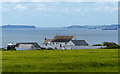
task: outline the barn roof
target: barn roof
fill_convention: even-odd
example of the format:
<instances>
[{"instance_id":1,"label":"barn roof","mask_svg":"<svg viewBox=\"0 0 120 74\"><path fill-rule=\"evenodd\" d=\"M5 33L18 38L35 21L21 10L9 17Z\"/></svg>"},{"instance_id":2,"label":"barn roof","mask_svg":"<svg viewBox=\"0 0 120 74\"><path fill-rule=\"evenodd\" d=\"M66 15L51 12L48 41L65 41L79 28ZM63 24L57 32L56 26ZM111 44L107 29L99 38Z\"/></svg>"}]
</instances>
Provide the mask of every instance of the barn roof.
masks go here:
<instances>
[{"instance_id":1,"label":"barn roof","mask_svg":"<svg viewBox=\"0 0 120 74\"><path fill-rule=\"evenodd\" d=\"M52 41L52 39L48 39L44 40L45 41L41 44L45 44Z\"/></svg>"},{"instance_id":2,"label":"barn roof","mask_svg":"<svg viewBox=\"0 0 120 74\"><path fill-rule=\"evenodd\" d=\"M84 40L71 40L75 45L76 46L87 45L89 44Z\"/></svg>"},{"instance_id":3,"label":"barn roof","mask_svg":"<svg viewBox=\"0 0 120 74\"><path fill-rule=\"evenodd\" d=\"M38 44L37 42L27 42L23 43L18 43L17 42L16 47L19 47L20 44L28 45L32 45L31 44L35 46L37 48L41 48Z\"/></svg>"},{"instance_id":4,"label":"barn roof","mask_svg":"<svg viewBox=\"0 0 120 74\"><path fill-rule=\"evenodd\" d=\"M71 39L75 36L55 36L53 40L51 41L54 42L69 42L71 40L73 40Z\"/></svg>"}]
</instances>

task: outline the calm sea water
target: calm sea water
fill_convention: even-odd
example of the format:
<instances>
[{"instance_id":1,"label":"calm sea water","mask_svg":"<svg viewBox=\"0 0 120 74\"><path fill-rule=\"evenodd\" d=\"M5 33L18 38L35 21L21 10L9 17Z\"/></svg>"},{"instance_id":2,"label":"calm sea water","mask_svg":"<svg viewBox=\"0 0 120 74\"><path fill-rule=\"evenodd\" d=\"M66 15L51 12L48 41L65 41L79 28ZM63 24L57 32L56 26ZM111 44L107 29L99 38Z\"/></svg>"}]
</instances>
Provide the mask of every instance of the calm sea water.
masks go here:
<instances>
[{"instance_id":1,"label":"calm sea water","mask_svg":"<svg viewBox=\"0 0 120 74\"><path fill-rule=\"evenodd\" d=\"M42 41L43 43L45 37L51 39L55 36L58 35L73 35L76 37L73 39L84 40L85 40L91 45L104 42L107 41L118 43L118 31L116 30L109 30L93 29L74 29L58 28L44 28L28 29L9 29L5 28L3 29L2 30L2 47L5 47L8 43L13 42L15 44L19 42L39 42L37 43L42 44Z\"/></svg>"}]
</instances>

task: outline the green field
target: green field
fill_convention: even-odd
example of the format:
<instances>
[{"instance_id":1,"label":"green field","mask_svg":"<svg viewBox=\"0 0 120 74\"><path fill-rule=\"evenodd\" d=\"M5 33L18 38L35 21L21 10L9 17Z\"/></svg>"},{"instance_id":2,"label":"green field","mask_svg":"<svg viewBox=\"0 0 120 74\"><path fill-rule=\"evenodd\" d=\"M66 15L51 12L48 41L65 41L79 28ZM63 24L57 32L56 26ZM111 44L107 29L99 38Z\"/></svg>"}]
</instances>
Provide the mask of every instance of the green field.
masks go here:
<instances>
[{"instance_id":1,"label":"green field","mask_svg":"<svg viewBox=\"0 0 120 74\"><path fill-rule=\"evenodd\" d=\"M37 50L19 51L3 51L2 54L2 71L5 72L118 72L118 49L86 49L84 50Z\"/></svg>"}]
</instances>

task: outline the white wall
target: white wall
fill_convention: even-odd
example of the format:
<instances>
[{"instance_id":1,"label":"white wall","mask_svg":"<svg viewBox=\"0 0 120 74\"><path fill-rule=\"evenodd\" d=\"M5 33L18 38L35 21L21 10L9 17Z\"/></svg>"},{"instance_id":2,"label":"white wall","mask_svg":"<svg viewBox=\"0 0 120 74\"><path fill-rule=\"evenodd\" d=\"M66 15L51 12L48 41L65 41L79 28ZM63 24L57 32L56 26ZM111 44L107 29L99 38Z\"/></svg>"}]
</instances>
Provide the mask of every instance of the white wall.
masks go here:
<instances>
[{"instance_id":1,"label":"white wall","mask_svg":"<svg viewBox=\"0 0 120 74\"><path fill-rule=\"evenodd\" d=\"M67 43L63 42L54 42L54 45L52 41L51 44L46 45L48 46L42 45L46 48L50 48L57 49L55 48L60 49L96 49L105 48L107 46L74 46L73 41L72 43L71 41ZM62 44L62 47L60 47L60 44ZM63 47L64 46L66 47Z\"/></svg>"},{"instance_id":2,"label":"white wall","mask_svg":"<svg viewBox=\"0 0 120 74\"><path fill-rule=\"evenodd\" d=\"M107 46L66 46L66 49L98 49L105 48Z\"/></svg>"},{"instance_id":3,"label":"white wall","mask_svg":"<svg viewBox=\"0 0 120 74\"><path fill-rule=\"evenodd\" d=\"M75 44L71 41L70 41L66 44L69 46L74 46Z\"/></svg>"},{"instance_id":4,"label":"white wall","mask_svg":"<svg viewBox=\"0 0 120 74\"><path fill-rule=\"evenodd\" d=\"M54 42L54 45L53 42L50 43L52 43L52 47L55 48L59 49L65 47L66 45L66 43L64 42ZM60 43L61 45L63 47L60 47Z\"/></svg>"},{"instance_id":5,"label":"white wall","mask_svg":"<svg viewBox=\"0 0 120 74\"><path fill-rule=\"evenodd\" d=\"M47 47L46 44L42 44L41 47L48 48L52 48L51 44L47 44Z\"/></svg>"},{"instance_id":6,"label":"white wall","mask_svg":"<svg viewBox=\"0 0 120 74\"><path fill-rule=\"evenodd\" d=\"M49 48L50 48L57 49L55 48L59 49L63 49L66 45L68 43L62 42L52 42L49 44L47 44L47 46L44 44L42 44L42 47ZM60 47L60 43L62 46L63 47Z\"/></svg>"}]
</instances>

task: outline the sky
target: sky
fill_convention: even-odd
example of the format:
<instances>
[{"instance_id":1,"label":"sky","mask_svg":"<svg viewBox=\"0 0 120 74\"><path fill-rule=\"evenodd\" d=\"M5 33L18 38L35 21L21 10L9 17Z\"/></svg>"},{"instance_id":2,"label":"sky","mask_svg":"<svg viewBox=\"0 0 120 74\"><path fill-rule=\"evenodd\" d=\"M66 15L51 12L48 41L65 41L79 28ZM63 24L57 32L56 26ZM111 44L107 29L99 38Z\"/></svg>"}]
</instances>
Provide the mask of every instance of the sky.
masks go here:
<instances>
[{"instance_id":1,"label":"sky","mask_svg":"<svg viewBox=\"0 0 120 74\"><path fill-rule=\"evenodd\" d=\"M93 25L116 24L118 23L118 2L3 2L2 7L2 23L5 24L23 25L33 25L39 27L61 27L73 25Z\"/></svg>"},{"instance_id":2,"label":"sky","mask_svg":"<svg viewBox=\"0 0 120 74\"><path fill-rule=\"evenodd\" d=\"M119 2L119 0L2 0L2 2Z\"/></svg>"}]
</instances>

